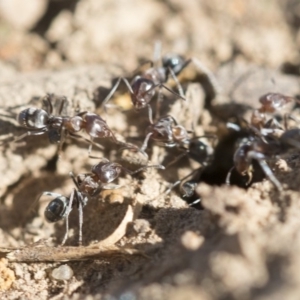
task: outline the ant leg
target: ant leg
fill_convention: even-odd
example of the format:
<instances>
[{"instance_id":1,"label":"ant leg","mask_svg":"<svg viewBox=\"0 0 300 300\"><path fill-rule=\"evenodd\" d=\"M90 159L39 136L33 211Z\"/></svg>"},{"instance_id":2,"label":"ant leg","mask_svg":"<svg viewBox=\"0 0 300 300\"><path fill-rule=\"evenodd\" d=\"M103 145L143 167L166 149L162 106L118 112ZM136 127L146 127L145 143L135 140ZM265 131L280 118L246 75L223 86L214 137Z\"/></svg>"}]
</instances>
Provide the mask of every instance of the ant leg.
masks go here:
<instances>
[{"instance_id":1,"label":"ant leg","mask_svg":"<svg viewBox=\"0 0 300 300\"><path fill-rule=\"evenodd\" d=\"M93 139L94 138L90 137L91 144L89 145L88 152L88 157L92 156L91 155L92 149L93 143L92 145L93 141Z\"/></svg>"},{"instance_id":2,"label":"ant leg","mask_svg":"<svg viewBox=\"0 0 300 300\"><path fill-rule=\"evenodd\" d=\"M65 215L66 215L66 232L65 234L62 242L61 245L64 245L68 237L69 227L69 215L72 209L72 207L75 195L75 190L74 188L71 194L70 199L70 200L67 207Z\"/></svg>"},{"instance_id":3,"label":"ant leg","mask_svg":"<svg viewBox=\"0 0 300 300\"><path fill-rule=\"evenodd\" d=\"M146 154L145 151L148 145L149 140L153 133L151 132L149 133L148 133L145 139L141 148L140 149L141 152Z\"/></svg>"},{"instance_id":4,"label":"ant leg","mask_svg":"<svg viewBox=\"0 0 300 300\"><path fill-rule=\"evenodd\" d=\"M195 65L197 69L199 69L201 73L205 75L208 79L211 86L215 95L216 95L220 94L221 90L222 90L215 76L211 71L209 68L208 68L196 58L191 58L184 67L185 68L191 61Z\"/></svg>"},{"instance_id":5,"label":"ant leg","mask_svg":"<svg viewBox=\"0 0 300 300\"><path fill-rule=\"evenodd\" d=\"M123 81L126 85L131 94L133 94L133 91L131 86L127 79L122 77L119 77L116 83L113 87L110 92L103 101L102 106L103 108L104 106L104 110L106 110L105 108L107 103L111 98L119 86L121 82L122 79Z\"/></svg>"},{"instance_id":6,"label":"ant leg","mask_svg":"<svg viewBox=\"0 0 300 300\"><path fill-rule=\"evenodd\" d=\"M166 167L167 168L169 167L180 160L189 153L185 152L183 153L182 153L176 157L174 158L176 159L174 159L169 163L168 164Z\"/></svg>"},{"instance_id":7,"label":"ant leg","mask_svg":"<svg viewBox=\"0 0 300 300\"><path fill-rule=\"evenodd\" d=\"M230 186L230 180L232 172L235 168L235 166L234 166L228 171L225 182L226 184L226 185Z\"/></svg>"},{"instance_id":8,"label":"ant leg","mask_svg":"<svg viewBox=\"0 0 300 300\"><path fill-rule=\"evenodd\" d=\"M136 170L132 171L129 170L123 167L122 168L125 172L131 175L133 175L142 171L148 168L153 168L160 169L164 170L166 168L162 165L146 165L148 166L144 166Z\"/></svg>"},{"instance_id":9,"label":"ant leg","mask_svg":"<svg viewBox=\"0 0 300 300\"><path fill-rule=\"evenodd\" d=\"M167 85L161 84L157 84L159 85L155 85L154 88L158 86L159 87L161 87L165 89L176 96L185 101L186 101L186 99L183 95L183 97L179 94L174 91L166 86Z\"/></svg>"},{"instance_id":10,"label":"ant leg","mask_svg":"<svg viewBox=\"0 0 300 300\"><path fill-rule=\"evenodd\" d=\"M58 112L59 115L61 115L65 106L68 102L67 98L64 96L61 102Z\"/></svg>"},{"instance_id":11,"label":"ant leg","mask_svg":"<svg viewBox=\"0 0 300 300\"><path fill-rule=\"evenodd\" d=\"M40 193L36 198L34 201L27 210L25 215L27 216L28 215L35 210L35 207L40 200L43 196L48 196L53 197L55 198L60 197L63 195L56 193L47 191L43 191L45 192Z\"/></svg>"},{"instance_id":12,"label":"ant leg","mask_svg":"<svg viewBox=\"0 0 300 300\"><path fill-rule=\"evenodd\" d=\"M278 191L282 191L282 189L283 189L281 184L275 176L271 169L268 165L265 160L265 156L260 153L253 151L251 151L246 155L250 158L257 160L257 161L261 167L266 176L273 184L277 189Z\"/></svg>"},{"instance_id":13,"label":"ant leg","mask_svg":"<svg viewBox=\"0 0 300 300\"><path fill-rule=\"evenodd\" d=\"M113 190L118 189L122 187L121 185L112 184L109 184L105 185L101 188L104 189L109 190Z\"/></svg>"},{"instance_id":14,"label":"ant leg","mask_svg":"<svg viewBox=\"0 0 300 300\"><path fill-rule=\"evenodd\" d=\"M192 206L201 202L201 198L199 198L194 201L188 204L190 206Z\"/></svg>"},{"instance_id":15,"label":"ant leg","mask_svg":"<svg viewBox=\"0 0 300 300\"><path fill-rule=\"evenodd\" d=\"M72 133L69 133L69 136L75 139L81 139L94 146L95 146L100 149L103 150L104 148L103 146L97 143L93 142L93 140L91 139L87 139L80 135Z\"/></svg>"},{"instance_id":16,"label":"ant leg","mask_svg":"<svg viewBox=\"0 0 300 300\"><path fill-rule=\"evenodd\" d=\"M77 189L79 189L79 185L77 180L73 172L71 172L73 171L69 172L69 176L70 176Z\"/></svg>"},{"instance_id":17,"label":"ant leg","mask_svg":"<svg viewBox=\"0 0 300 300\"><path fill-rule=\"evenodd\" d=\"M181 85L175 73L172 68L168 67L168 70L176 84L178 90L180 95L181 95L182 98L186 98L185 97L182 86Z\"/></svg>"},{"instance_id":18,"label":"ant leg","mask_svg":"<svg viewBox=\"0 0 300 300\"><path fill-rule=\"evenodd\" d=\"M46 133L46 131L39 131L37 132L33 131L29 131L19 136L12 140L13 141L8 142L8 144L13 144L19 141L20 140L21 140L28 136L42 135ZM2 145L5 143L1 144Z\"/></svg>"},{"instance_id":19,"label":"ant leg","mask_svg":"<svg viewBox=\"0 0 300 300\"><path fill-rule=\"evenodd\" d=\"M242 130L240 126L236 124L231 122L227 122L226 124L226 128L229 129L234 130L236 132L240 132Z\"/></svg>"},{"instance_id":20,"label":"ant leg","mask_svg":"<svg viewBox=\"0 0 300 300\"><path fill-rule=\"evenodd\" d=\"M65 141L65 138L66 134L64 129L62 127L61 133L60 142L58 146L57 154L59 159L61 158L62 149Z\"/></svg>"},{"instance_id":21,"label":"ant leg","mask_svg":"<svg viewBox=\"0 0 300 300\"><path fill-rule=\"evenodd\" d=\"M153 123L153 114L151 106L148 104L147 107L148 111L148 115L149 121L152 125ZM157 111L156 114L158 113ZM157 116L156 117L157 119Z\"/></svg>"},{"instance_id":22,"label":"ant leg","mask_svg":"<svg viewBox=\"0 0 300 300\"><path fill-rule=\"evenodd\" d=\"M52 98L53 94L49 94L49 93L44 97L43 101L47 102L49 107L49 109L48 113L51 115L53 112L53 106L51 101L50 98Z\"/></svg>"},{"instance_id":23,"label":"ant leg","mask_svg":"<svg viewBox=\"0 0 300 300\"><path fill-rule=\"evenodd\" d=\"M190 173L181 179L172 184L172 185L163 193L167 195L168 194L177 186L179 185L184 181L195 174L195 173L199 172L199 169L195 169L197 170L194 170Z\"/></svg>"},{"instance_id":24,"label":"ant leg","mask_svg":"<svg viewBox=\"0 0 300 300\"><path fill-rule=\"evenodd\" d=\"M158 91L156 103L156 112L155 117L156 121L158 119L160 115L161 105L163 98L162 90L161 86L160 86ZM151 106L148 103L149 107ZM154 122L150 123L153 124L153 123Z\"/></svg>"},{"instance_id":25,"label":"ant leg","mask_svg":"<svg viewBox=\"0 0 300 300\"><path fill-rule=\"evenodd\" d=\"M79 217L79 238L78 242L79 246L82 246L82 234L83 218L83 206L82 201L79 201L78 205Z\"/></svg>"}]
</instances>

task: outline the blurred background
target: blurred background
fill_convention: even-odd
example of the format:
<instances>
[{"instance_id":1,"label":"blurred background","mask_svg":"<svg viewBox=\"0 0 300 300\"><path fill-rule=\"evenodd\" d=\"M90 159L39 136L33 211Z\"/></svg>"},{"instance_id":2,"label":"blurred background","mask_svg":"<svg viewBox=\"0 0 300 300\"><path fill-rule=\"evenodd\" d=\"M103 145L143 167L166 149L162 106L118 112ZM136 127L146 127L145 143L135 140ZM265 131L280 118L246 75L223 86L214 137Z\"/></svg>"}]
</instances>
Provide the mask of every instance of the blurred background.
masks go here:
<instances>
[{"instance_id":1,"label":"blurred background","mask_svg":"<svg viewBox=\"0 0 300 300\"><path fill-rule=\"evenodd\" d=\"M281 69L288 73L299 74L300 20L300 2L296 0L248 0L209 1L203 0L142 0L25 0L0 0L0 52L1 68L24 71L49 68L55 69L72 64L111 63L120 65L129 71L135 69L140 58L152 59L155 40L161 40L163 47L163 53L173 52L199 58L212 68L237 58L247 60L259 65L265 65Z\"/></svg>"}]
</instances>

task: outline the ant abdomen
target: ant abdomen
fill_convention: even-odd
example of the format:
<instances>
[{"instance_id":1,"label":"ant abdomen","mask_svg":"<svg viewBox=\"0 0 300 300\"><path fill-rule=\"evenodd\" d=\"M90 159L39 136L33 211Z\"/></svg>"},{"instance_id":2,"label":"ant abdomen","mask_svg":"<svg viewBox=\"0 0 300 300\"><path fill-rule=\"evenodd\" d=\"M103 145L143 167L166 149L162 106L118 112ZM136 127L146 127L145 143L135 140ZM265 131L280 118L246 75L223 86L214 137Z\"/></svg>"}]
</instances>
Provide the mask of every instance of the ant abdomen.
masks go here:
<instances>
[{"instance_id":1,"label":"ant abdomen","mask_svg":"<svg viewBox=\"0 0 300 300\"><path fill-rule=\"evenodd\" d=\"M99 116L99 115L92 113L86 113L85 118L84 116L85 125L85 129L88 134L93 138L99 138L110 137L112 134L110 130L108 128L106 121Z\"/></svg>"},{"instance_id":2,"label":"ant abdomen","mask_svg":"<svg viewBox=\"0 0 300 300\"><path fill-rule=\"evenodd\" d=\"M98 164L93 166L91 171L95 174L102 183L109 183L115 180L120 174L122 170L121 166L120 165L116 163L106 162L102 162Z\"/></svg>"},{"instance_id":3,"label":"ant abdomen","mask_svg":"<svg viewBox=\"0 0 300 300\"><path fill-rule=\"evenodd\" d=\"M17 119L18 123L23 127L30 129L41 129L46 127L49 119L49 116L47 112L41 109L39 109L31 107L26 109L22 111L18 114Z\"/></svg>"},{"instance_id":4,"label":"ant abdomen","mask_svg":"<svg viewBox=\"0 0 300 300\"><path fill-rule=\"evenodd\" d=\"M67 209L67 205L69 201L69 199L63 196L59 196L50 202L47 206L44 213L45 218L48 222L53 223L63 219L66 215Z\"/></svg>"}]
</instances>

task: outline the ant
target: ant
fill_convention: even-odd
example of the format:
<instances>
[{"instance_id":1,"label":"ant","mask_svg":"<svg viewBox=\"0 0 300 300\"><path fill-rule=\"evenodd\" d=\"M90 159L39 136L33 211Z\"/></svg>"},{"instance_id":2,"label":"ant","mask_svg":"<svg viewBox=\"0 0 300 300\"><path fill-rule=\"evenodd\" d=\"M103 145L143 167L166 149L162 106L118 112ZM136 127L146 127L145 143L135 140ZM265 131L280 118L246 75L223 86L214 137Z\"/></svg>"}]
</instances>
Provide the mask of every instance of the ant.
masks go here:
<instances>
[{"instance_id":1,"label":"ant","mask_svg":"<svg viewBox=\"0 0 300 300\"><path fill-rule=\"evenodd\" d=\"M150 138L163 144L165 147L170 148L176 147L185 152L175 158L177 159L170 164L172 164L176 162L184 156L188 154L190 158L202 164L212 153L212 149L207 145L200 141L199 138L204 137L208 137L216 138L213 136L203 136L190 138L188 134L191 131L187 131L182 125L179 125L175 118L169 115L162 117L155 123L151 123L146 130L147 134L142 146L140 149L140 152L147 156L145 152Z\"/></svg>"},{"instance_id":2,"label":"ant","mask_svg":"<svg viewBox=\"0 0 300 300\"><path fill-rule=\"evenodd\" d=\"M295 98L291 97L278 93L267 93L259 98L259 102L261 103L261 107L259 109L255 109L252 114L251 119L251 125L263 132L265 131L262 129L283 129L278 122L274 117L267 121L266 113L270 113L272 114L282 109L289 103L296 100ZM284 116L284 124L285 130L287 127L287 121L288 117L294 119L286 114Z\"/></svg>"},{"instance_id":3,"label":"ant","mask_svg":"<svg viewBox=\"0 0 300 300\"><path fill-rule=\"evenodd\" d=\"M158 115L161 99L161 89L163 88L167 90L171 93L184 100L185 100L183 89L177 77L186 67L192 63L207 77L216 95L220 89L215 77L210 70L206 67L196 58L191 58L186 60L183 56L176 54L168 54L162 57L161 66L157 66L156 59L153 61L149 60L142 64L150 63L150 68L143 72L141 75L135 76L130 84L126 78L120 77L103 102L103 106L105 106L117 89L122 80L130 91L132 103L136 110L138 111L146 107L148 108L148 116L151 123L153 122L152 117L152 109L149 103L155 95L155 88L159 88L156 113ZM169 88L165 85L171 77L175 81L179 94Z\"/></svg>"},{"instance_id":4,"label":"ant","mask_svg":"<svg viewBox=\"0 0 300 300\"><path fill-rule=\"evenodd\" d=\"M150 138L161 143L168 148L176 147L184 152L177 156L173 161L169 163L167 167L171 166L182 158L187 155L192 159L203 166L199 169L195 170L183 178L175 182L165 193L166 194L170 193L172 189L179 185L180 193L185 197L191 197L193 193L194 195L196 184L189 184L185 180L197 172L199 176L211 158L214 150L206 144L198 139L203 137L212 138L217 138L214 136L202 136L190 138L187 130L181 125L179 125L175 118L169 115L166 116L162 117L155 123L148 126L147 130L147 134L140 151L146 155L145 151L148 145ZM199 203L198 199L194 204Z\"/></svg>"},{"instance_id":5,"label":"ant","mask_svg":"<svg viewBox=\"0 0 300 300\"><path fill-rule=\"evenodd\" d=\"M12 142L13 143L23 139L27 136L48 134L49 142L53 144L59 144L59 152L61 151L63 143L67 135L68 136L83 139L89 143L90 143L89 154L91 151L92 145L101 146L93 142L93 139L98 138L111 138L116 144L125 144L124 143L117 140L114 134L108 126L105 120L98 115L97 114L85 111L77 113L74 117L71 116L63 115L64 110L68 105L68 101L66 97L58 97L53 94L48 94L42 99L43 103L43 109L32 107L22 110L17 116L17 120L20 125L28 130L27 132L15 138ZM61 100L60 104L56 114L54 114L53 100ZM84 129L91 139L86 139L77 133ZM133 146L125 143L128 148Z\"/></svg>"},{"instance_id":6,"label":"ant","mask_svg":"<svg viewBox=\"0 0 300 300\"><path fill-rule=\"evenodd\" d=\"M253 168L252 163L253 159L257 161L265 174L266 177L271 181L278 191L282 191L283 189L281 184L278 180L273 173L271 169L266 162L266 159L272 157L282 154L288 151L289 149L294 148L300 149L300 129L294 128L295 129L286 130L279 138L271 135L266 136L258 135L254 135L247 138L242 139L242 140L234 154L233 159L234 165L229 171L226 178L226 184L230 186L230 179L233 169L236 169L238 173L243 176L248 175L249 179L248 178L247 184L251 183Z\"/></svg>"},{"instance_id":7,"label":"ant","mask_svg":"<svg viewBox=\"0 0 300 300\"><path fill-rule=\"evenodd\" d=\"M69 225L68 217L74 206L77 206L79 213L79 246L82 242L83 207L87 205L88 199L96 196L104 189L117 189L122 186L111 183L119 177L122 171L128 174L132 175L149 168L165 169L162 165L150 165L144 166L134 171L128 170L119 163L111 162L107 159L103 158L101 162L93 166L90 173L80 174L76 176L71 172L69 174L75 185L69 197L66 197L60 194L46 191L41 194L38 199L45 195L47 196L56 197L47 206L44 213L46 220L53 223L66 218L66 232L62 242L62 246L65 243L68 237Z\"/></svg>"},{"instance_id":8,"label":"ant","mask_svg":"<svg viewBox=\"0 0 300 300\"><path fill-rule=\"evenodd\" d=\"M145 71L140 75L135 76L130 84L126 78L122 77L119 78L103 102L103 106L105 106L117 89L122 80L125 83L131 95L131 100L134 108L138 111L146 107L148 108L148 116L151 123L153 122L152 117L152 109L149 103L155 95L155 89L159 87L157 113L159 109L161 90L163 88L185 101L185 95L177 77L177 76L192 60L185 60L182 56L171 54L163 57L161 66L155 66L155 62L151 61L146 61L144 64L150 63L150 68ZM168 82L171 76L176 83L179 93L179 94L170 89L164 84Z\"/></svg>"}]
</instances>

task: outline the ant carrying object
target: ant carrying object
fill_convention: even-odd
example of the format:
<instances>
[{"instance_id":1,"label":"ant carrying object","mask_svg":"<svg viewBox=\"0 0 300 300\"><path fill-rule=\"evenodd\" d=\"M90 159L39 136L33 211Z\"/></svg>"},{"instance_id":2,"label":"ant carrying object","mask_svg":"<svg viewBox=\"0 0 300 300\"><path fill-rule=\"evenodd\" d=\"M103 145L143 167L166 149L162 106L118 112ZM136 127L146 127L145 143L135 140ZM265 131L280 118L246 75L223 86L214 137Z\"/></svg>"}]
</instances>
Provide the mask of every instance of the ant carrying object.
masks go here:
<instances>
[{"instance_id":1,"label":"ant carrying object","mask_svg":"<svg viewBox=\"0 0 300 300\"><path fill-rule=\"evenodd\" d=\"M88 199L96 196L104 189L117 189L122 186L111 183L119 177L122 171L128 174L132 175L149 168L165 169L162 165L150 165L144 166L134 171L131 171L125 168L119 163L112 162L103 158L101 162L93 166L90 173L80 174L76 176L70 171L70 175L75 185L69 197L66 197L60 194L54 193L47 191L43 192L38 199L45 195L48 196L55 197L47 206L44 213L45 217L48 222L56 222L63 219L66 219L66 232L62 242L62 246L65 243L68 237L69 225L68 217L74 206L76 206L79 212L79 246L82 242L83 207L88 203Z\"/></svg>"},{"instance_id":2,"label":"ant carrying object","mask_svg":"<svg viewBox=\"0 0 300 300\"><path fill-rule=\"evenodd\" d=\"M124 144L123 142L118 141L104 119L102 119L99 115L86 111L77 113L75 116L67 116L63 115L64 110L68 104L66 97L58 97L52 94L47 94L43 99L43 109L32 107L26 109L20 112L17 116L17 120L20 125L28 130L27 132L16 138L11 142L14 143L21 140L27 136L48 134L49 142L55 144L59 144L59 152L61 151L64 140L68 136L83 139L90 144L89 152L90 154L92 145L101 146L93 142L93 139L98 138L109 138L118 144ZM54 114L53 101L59 99L61 102L56 114ZM91 139L86 139L77 133L84 129ZM126 146L130 147L129 144L124 143Z\"/></svg>"}]
</instances>

